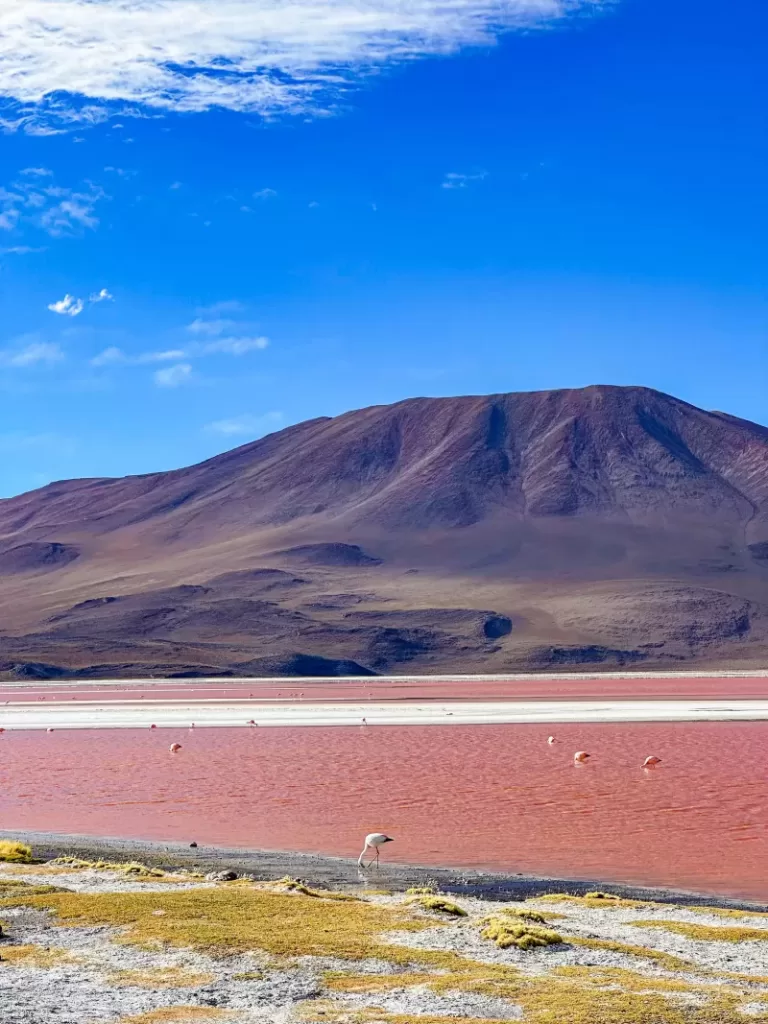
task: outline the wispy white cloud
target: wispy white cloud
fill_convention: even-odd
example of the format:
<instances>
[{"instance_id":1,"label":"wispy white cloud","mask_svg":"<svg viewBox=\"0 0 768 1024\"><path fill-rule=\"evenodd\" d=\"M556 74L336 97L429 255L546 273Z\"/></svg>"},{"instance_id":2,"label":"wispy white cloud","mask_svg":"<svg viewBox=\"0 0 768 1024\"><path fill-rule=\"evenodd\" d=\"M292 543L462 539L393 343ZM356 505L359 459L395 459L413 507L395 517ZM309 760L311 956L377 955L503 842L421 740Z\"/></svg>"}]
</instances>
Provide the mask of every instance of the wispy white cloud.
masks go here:
<instances>
[{"instance_id":1,"label":"wispy white cloud","mask_svg":"<svg viewBox=\"0 0 768 1024\"><path fill-rule=\"evenodd\" d=\"M23 255L36 253L40 253L46 251L46 247L37 247L23 245L13 246L0 249L0 255Z\"/></svg>"},{"instance_id":2,"label":"wispy white cloud","mask_svg":"<svg viewBox=\"0 0 768 1024\"><path fill-rule=\"evenodd\" d=\"M35 227L53 237L72 236L97 227L99 222L96 212L97 204L108 197L100 186L88 181L75 189L61 187L50 181L50 175L42 168L27 168L8 188L0 187L0 229L11 231L25 224ZM3 43L0 38L0 53Z\"/></svg>"},{"instance_id":3,"label":"wispy white cloud","mask_svg":"<svg viewBox=\"0 0 768 1024\"><path fill-rule=\"evenodd\" d=\"M254 337L223 337L202 346L201 354L210 354L221 353L239 356L251 351L264 350L269 346L269 339L263 335Z\"/></svg>"},{"instance_id":4,"label":"wispy white cloud","mask_svg":"<svg viewBox=\"0 0 768 1024\"><path fill-rule=\"evenodd\" d=\"M25 368L42 365L49 366L61 362L64 358L64 353L58 344L41 341L35 335L21 337L9 347L0 351L0 365L13 368Z\"/></svg>"},{"instance_id":5,"label":"wispy white cloud","mask_svg":"<svg viewBox=\"0 0 768 1024\"><path fill-rule=\"evenodd\" d=\"M163 362L168 362L181 359L188 358L189 354L186 350L180 349L167 350L151 352L140 354L135 361L140 364Z\"/></svg>"},{"instance_id":6,"label":"wispy white cloud","mask_svg":"<svg viewBox=\"0 0 768 1024\"><path fill-rule=\"evenodd\" d=\"M601 7L604 0L172 0L110 0L96 4L91 0L5 0L0 10L0 96L10 101L5 126L43 134L100 122L117 109L126 114L168 111L205 111L216 107L268 115L324 110L356 79L378 68L424 56L454 52L463 46L488 45L503 31L546 25L576 11Z\"/></svg>"},{"instance_id":7,"label":"wispy white cloud","mask_svg":"<svg viewBox=\"0 0 768 1024\"><path fill-rule=\"evenodd\" d=\"M122 364L130 361L126 355L120 348L112 346L105 349L89 361L92 366L99 367Z\"/></svg>"},{"instance_id":8,"label":"wispy white cloud","mask_svg":"<svg viewBox=\"0 0 768 1024\"><path fill-rule=\"evenodd\" d=\"M118 176L118 177L126 179L134 177L139 173L136 170L128 169L110 165L104 167L104 171L108 173L112 173Z\"/></svg>"},{"instance_id":9,"label":"wispy white cloud","mask_svg":"<svg viewBox=\"0 0 768 1024\"><path fill-rule=\"evenodd\" d=\"M66 294L63 299L49 304L47 308L53 313L75 317L82 313L85 308L86 304L83 299ZM114 297L106 288L102 288L99 292L92 293L87 300L89 304L97 304L104 301L112 301Z\"/></svg>"},{"instance_id":10,"label":"wispy white cloud","mask_svg":"<svg viewBox=\"0 0 768 1024\"><path fill-rule=\"evenodd\" d=\"M269 346L269 340L266 336L246 333L249 325L227 318L210 318L203 314L187 325L187 331L195 335L208 337L216 340L192 345L187 350L189 356L196 356L220 353L235 355L242 355L250 351L263 350ZM226 304L219 304L219 310ZM227 304L231 308L237 304Z\"/></svg>"},{"instance_id":11,"label":"wispy white cloud","mask_svg":"<svg viewBox=\"0 0 768 1024\"><path fill-rule=\"evenodd\" d=\"M263 188L253 193L253 198L265 200L266 199L273 198L277 196L277 192L271 188Z\"/></svg>"},{"instance_id":12,"label":"wispy white cloud","mask_svg":"<svg viewBox=\"0 0 768 1024\"><path fill-rule=\"evenodd\" d=\"M23 175L39 177L49 177L53 175L53 173L50 169L42 167L29 167L24 169L20 173Z\"/></svg>"},{"instance_id":13,"label":"wispy white cloud","mask_svg":"<svg viewBox=\"0 0 768 1024\"><path fill-rule=\"evenodd\" d=\"M471 173L463 173L451 172L446 174L443 180L441 187L445 189L461 189L469 187L472 184L484 180L487 176L487 171L478 171Z\"/></svg>"},{"instance_id":14,"label":"wispy white cloud","mask_svg":"<svg viewBox=\"0 0 768 1024\"><path fill-rule=\"evenodd\" d=\"M243 303L237 300L223 300L207 306L198 307L195 312L198 317L216 318L231 314L240 313L244 311L246 307Z\"/></svg>"},{"instance_id":15,"label":"wispy white cloud","mask_svg":"<svg viewBox=\"0 0 768 1024\"><path fill-rule=\"evenodd\" d=\"M75 317L82 313L85 307L84 303L82 299L76 298L69 294L66 294L63 299L57 301L49 304L47 308L52 312L61 315Z\"/></svg>"},{"instance_id":16,"label":"wispy white cloud","mask_svg":"<svg viewBox=\"0 0 768 1024\"><path fill-rule=\"evenodd\" d=\"M153 380L158 387L169 388L179 387L190 380L192 376L192 368L190 364L186 363L180 363L164 369L156 371L153 376Z\"/></svg>"},{"instance_id":17,"label":"wispy white cloud","mask_svg":"<svg viewBox=\"0 0 768 1024\"><path fill-rule=\"evenodd\" d=\"M161 362L177 361L188 357L186 350L178 349L140 353L134 356L129 355L118 347L109 347L90 360L90 365L98 367L113 365L142 365Z\"/></svg>"},{"instance_id":18,"label":"wispy white cloud","mask_svg":"<svg viewBox=\"0 0 768 1024\"><path fill-rule=\"evenodd\" d=\"M194 334L200 334L210 336L217 336L237 326L237 322L230 319L215 319L209 320L197 318L187 326L187 330Z\"/></svg>"},{"instance_id":19,"label":"wispy white cloud","mask_svg":"<svg viewBox=\"0 0 768 1024\"><path fill-rule=\"evenodd\" d=\"M204 429L208 432L225 436L242 436L257 437L278 429L282 426L284 419L283 413L275 410L261 415L253 415L247 414L232 418L219 420L208 424Z\"/></svg>"},{"instance_id":20,"label":"wispy white cloud","mask_svg":"<svg viewBox=\"0 0 768 1024\"><path fill-rule=\"evenodd\" d=\"M90 360L91 365L98 367L122 365L143 365L155 363L195 359L217 354L240 356L252 351L264 350L269 344L269 339L262 336L254 337L225 337L202 343L195 342L182 348L145 352L131 355L116 347L108 347Z\"/></svg>"}]
</instances>

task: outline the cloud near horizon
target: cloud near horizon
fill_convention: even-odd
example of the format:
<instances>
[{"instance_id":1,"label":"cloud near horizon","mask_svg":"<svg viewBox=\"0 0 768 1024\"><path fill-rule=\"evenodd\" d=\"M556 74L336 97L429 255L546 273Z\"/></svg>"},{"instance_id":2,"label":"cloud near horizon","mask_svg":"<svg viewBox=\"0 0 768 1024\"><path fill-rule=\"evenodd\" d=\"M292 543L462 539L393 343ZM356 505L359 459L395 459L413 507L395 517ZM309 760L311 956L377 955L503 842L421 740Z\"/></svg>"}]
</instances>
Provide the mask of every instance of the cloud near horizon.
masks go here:
<instances>
[{"instance_id":1,"label":"cloud near horizon","mask_svg":"<svg viewBox=\"0 0 768 1024\"><path fill-rule=\"evenodd\" d=\"M210 423L204 429L208 432L228 437L241 436L255 437L264 435L278 429L282 426L284 418L283 413L275 410L258 416L247 414Z\"/></svg>"},{"instance_id":2,"label":"cloud near horizon","mask_svg":"<svg viewBox=\"0 0 768 1024\"><path fill-rule=\"evenodd\" d=\"M371 71L417 58L452 53L466 46L491 45L502 32L544 26L574 13L601 9L609 0L170 0L5 0L0 10L0 98L7 100L3 126L43 134L87 126L104 120L112 112L145 116L170 111L200 112L216 108L269 115L327 110L337 96Z\"/></svg>"}]
</instances>

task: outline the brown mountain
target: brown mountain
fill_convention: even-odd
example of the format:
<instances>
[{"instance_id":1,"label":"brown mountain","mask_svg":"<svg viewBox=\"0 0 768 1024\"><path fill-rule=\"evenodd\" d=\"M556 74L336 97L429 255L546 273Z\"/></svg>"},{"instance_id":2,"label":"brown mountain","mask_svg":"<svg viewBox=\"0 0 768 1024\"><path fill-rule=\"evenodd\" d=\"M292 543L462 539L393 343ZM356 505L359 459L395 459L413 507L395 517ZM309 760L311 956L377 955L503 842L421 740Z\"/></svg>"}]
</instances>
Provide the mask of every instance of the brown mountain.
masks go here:
<instances>
[{"instance_id":1,"label":"brown mountain","mask_svg":"<svg viewBox=\"0 0 768 1024\"><path fill-rule=\"evenodd\" d=\"M650 389L598 386L584 389L444 399L415 399L302 423L187 469L135 477L65 481L0 502L0 661L7 673L52 675L62 671L116 672L349 672L502 671L577 665L763 664L768 650L768 429L722 413L706 412Z\"/></svg>"}]
</instances>

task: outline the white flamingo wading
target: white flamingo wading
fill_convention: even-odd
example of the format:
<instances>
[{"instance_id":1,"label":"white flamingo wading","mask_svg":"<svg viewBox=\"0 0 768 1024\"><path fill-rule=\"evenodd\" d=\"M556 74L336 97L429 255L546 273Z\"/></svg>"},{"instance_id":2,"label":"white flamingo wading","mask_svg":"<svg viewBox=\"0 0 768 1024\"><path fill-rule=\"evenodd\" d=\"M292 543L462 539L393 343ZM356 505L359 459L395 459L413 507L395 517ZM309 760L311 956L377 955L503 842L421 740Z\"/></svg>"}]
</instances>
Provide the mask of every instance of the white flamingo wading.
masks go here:
<instances>
[{"instance_id":1,"label":"white flamingo wading","mask_svg":"<svg viewBox=\"0 0 768 1024\"><path fill-rule=\"evenodd\" d=\"M381 833L372 833L366 836L363 849L358 860L358 866L365 866L363 862L366 852L370 849L375 851L375 861L378 865L379 859L380 847L386 843L394 841L391 837ZM369 861L369 865L373 862L374 861Z\"/></svg>"}]
</instances>

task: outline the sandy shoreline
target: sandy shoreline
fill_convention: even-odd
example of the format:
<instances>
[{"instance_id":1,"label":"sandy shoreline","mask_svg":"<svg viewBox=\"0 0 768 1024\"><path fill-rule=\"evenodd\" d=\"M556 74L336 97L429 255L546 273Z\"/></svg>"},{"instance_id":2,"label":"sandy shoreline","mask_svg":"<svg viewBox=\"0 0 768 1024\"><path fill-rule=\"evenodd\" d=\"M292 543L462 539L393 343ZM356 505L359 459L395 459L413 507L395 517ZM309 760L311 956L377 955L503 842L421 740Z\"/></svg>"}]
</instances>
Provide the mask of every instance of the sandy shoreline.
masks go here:
<instances>
[{"instance_id":1,"label":"sandy shoreline","mask_svg":"<svg viewBox=\"0 0 768 1024\"><path fill-rule=\"evenodd\" d=\"M596 890L614 893L624 898L665 903L676 903L768 912L768 904L702 892L649 887L594 879L555 878L450 867L419 866L382 861L379 868L361 871L353 859L283 851L205 846L190 848L188 844L45 832L0 830L0 839L18 840L31 846L37 858L46 861L62 856L75 856L85 860L136 861L167 870L230 871L267 881L292 876L324 888L364 889L381 884L394 892L401 892L428 879L439 884L441 891L499 901L516 901L547 893L564 892L579 895Z\"/></svg>"}]
</instances>

